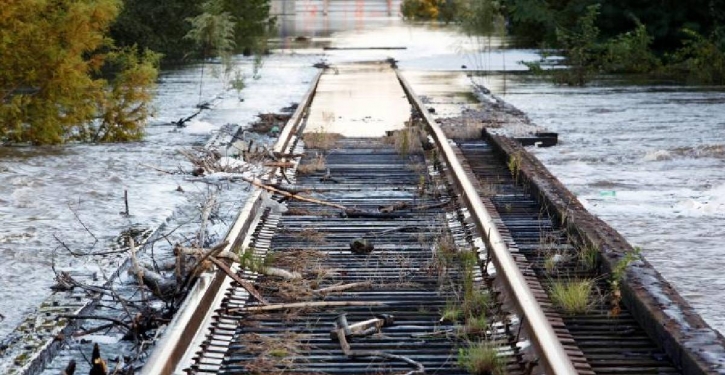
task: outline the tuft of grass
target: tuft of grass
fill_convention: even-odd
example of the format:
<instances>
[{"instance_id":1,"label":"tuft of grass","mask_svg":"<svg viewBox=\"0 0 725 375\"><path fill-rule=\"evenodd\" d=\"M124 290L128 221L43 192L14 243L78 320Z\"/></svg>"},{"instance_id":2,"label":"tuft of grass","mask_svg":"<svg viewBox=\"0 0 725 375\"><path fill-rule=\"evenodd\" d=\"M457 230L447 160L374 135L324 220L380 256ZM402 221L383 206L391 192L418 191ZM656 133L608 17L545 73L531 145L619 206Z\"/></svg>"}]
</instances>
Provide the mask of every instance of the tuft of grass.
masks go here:
<instances>
[{"instance_id":1,"label":"tuft of grass","mask_svg":"<svg viewBox=\"0 0 725 375\"><path fill-rule=\"evenodd\" d=\"M322 244L326 243L326 237L325 233L321 232L316 229L312 228L305 228L298 232L296 236L306 241L318 244Z\"/></svg>"},{"instance_id":2,"label":"tuft of grass","mask_svg":"<svg viewBox=\"0 0 725 375\"><path fill-rule=\"evenodd\" d=\"M508 168L510 171L512 176L516 182L517 184L519 180L519 173L521 169L521 156L518 154L512 154L514 155L510 155L509 160L507 164Z\"/></svg>"},{"instance_id":3,"label":"tuft of grass","mask_svg":"<svg viewBox=\"0 0 725 375\"><path fill-rule=\"evenodd\" d=\"M393 133L386 138L386 142L394 145L399 154L406 156L412 153L418 153L422 152L422 139L425 139L424 133L419 126L411 125L410 125L409 121L404 129L392 132Z\"/></svg>"},{"instance_id":4,"label":"tuft of grass","mask_svg":"<svg viewBox=\"0 0 725 375\"><path fill-rule=\"evenodd\" d=\"M487 342L479 342L471 344L468 348L463 348L459 349L458 358L458 365L474 375L502 375L506 373L506 362L504 358L498 355L498 351L496 347Z\"/></svg>"},{"instance_id":5,"label":"tuft of grass","mask_svg":"<svg viewBox=\"0 0 725 375\"><path fill-rule=\"evenodd\" d=\"M332 133L326 132L323 128L319 128L312 132L306 133L302 136L306 147L326 151L331 149L335 146L337 141L343 137L337 133Z\"/></svg>"},{"instance_id":6,"label":"tuft of grass","mask_svg":"<svg viewBox=\"0 0 725 375\"><path fill-rule=\"evenodd\" d=\"M316 172L320 172L326 170L326 159L324 155L319 153L313 159L310 163L300 164L297 168L297 172L302 175L309 174Z\"/></svg>"},{"instance_id":7,"label":"tuft of grass","mask_svg":"<svg viewBox=\"0 0 725 375\"><path fill-rule=\"evenodd\" d=\"M450 300L446 305L444 309L441 313L441 321L446 322L456 322L460 320L463 316L463 311L460 306Z\"/></svg>"},{"instance_id":8,"label":"tuft of grass","mask_svg":"<svg viewBox=\"0 0 725 375\"><path fill-rule=\"evenodd\" d=\"M243 250L238 253L240 268L245 269L251 272L263 273L266 268L274 261L274 257L270 252L264 259L254 254L255 249L250 247Z\"/></svg>"},{"instance_id":9,"label":"tuft of grass","mask_svg":"<svg viewBox=\"0 0 725 375\"><path fill-rule=\"evenodd\" d=\"M595 269L597 265L598 259L599 250L597 246L593 245L586 245L580 249L578 256L580 265L587 270L591 270Z\"/></svg>"},{"instance_id":10,"label":"tuft of grass","mask_svg":"<svg viewBox=\"0 0 725 375\"><path fill-rule=\"evenodd\" d=\"M545 258L544 263L544 267L547 274L553 274L557 269L558 262L556 257L554 256L557 254L548 254Z\"/></svg>"},{"instance_id":11,"label":"tuft of grass","mask_svg":"<svg viewBox=\"0 0 725 375\"><path fill-rule=\"evenodd\" d=\"M477 336L481 337L486 335L489 328L488 321L485 315L481 315L476 317L471 316L466 319L466 323L463 329L463 333L466 337Z\"/></svg>"},{"instance_id":12,"label":"tuft of grass","mask_svg":"<svg viewBox=\"0 0 725 375\"><path fill-rule=\"evenodd\" d=\"M564 281L560 280L554 281L549 285L550 296L553 304L563 312L567 314L580 314L588 312L593 307L592 295L594 283L594 279L584 279L580 280L572 280Z\"/></svg>"}]
</instances>

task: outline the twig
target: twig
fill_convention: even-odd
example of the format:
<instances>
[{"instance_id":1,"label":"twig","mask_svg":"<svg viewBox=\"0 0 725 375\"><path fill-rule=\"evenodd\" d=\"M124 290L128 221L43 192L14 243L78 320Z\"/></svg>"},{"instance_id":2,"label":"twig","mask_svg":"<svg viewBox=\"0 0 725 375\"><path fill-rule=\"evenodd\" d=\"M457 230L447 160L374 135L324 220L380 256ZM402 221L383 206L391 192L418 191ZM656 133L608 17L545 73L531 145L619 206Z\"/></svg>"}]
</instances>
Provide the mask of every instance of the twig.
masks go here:
<instances>
[{"instance_id":1,"label":"twig","mask_svg":"<svg viewBox=\"0 0 725 375\"><path fill-rule=\"evenodd\" d=\"M62 314L58 317L73 320L96 320L109 321L114 323L114 324L122 326L128 330L132 332L132 328L125 322L115 318L101 316L85 315L71 315L73 314L65 315Z\"/></svg>"},{"instance_id":2,"label":"twig","mask_svg":"<svg viewBox=\"0 0 725 375\"><path fill-rule=\"evenodd\" d=\"M112 328L117 324L113 323L109 323L111 324L107 324L87 330L72 333L72 337L79 337L94 333L108 329Z\"/></svg>"},{"instance_id":3,"label":"twig","mask_svg":"<svg viewBox=\"0 0 725 375\"><path fill-rule=\"evenodd\" d=\"M76 211L72 208L70 204L67 205L69 209L73 214L79 223L82 225L86 232L87 232L93 237L95 241L94 243L98 242L98 238L94 235L80 218Z\"/></svg>"},{"instance_id":4,"label":"twig","mask_svg":"<svg viewBox=\"0 0 725 375\"><path fill-rule=\"evenodd\" d=\"M127 251L126 249L109 251L103 252L98 252L88 253L76 252L70 249L68 245L61 240L54 234L53 235L54 239L59 242L61 246L72 255L77 257L82 256L99 256L116 254L123 253Z\"/></svg>"},{"instance_id":5,"label":"twig","mask_svg":"<svg viewBox=\"0 0 725 375\"><path fill-rule=\"evenodd\" d=\"M295 308L307 308L330 307L371 306L385 306L386 304L382 302L370 301L316 301L314 302L301 302L277 304L262 306L254 306L229 309L228 312L232 313L236 312L249 313L264 312Z\"/></svg>"}]
</instances>

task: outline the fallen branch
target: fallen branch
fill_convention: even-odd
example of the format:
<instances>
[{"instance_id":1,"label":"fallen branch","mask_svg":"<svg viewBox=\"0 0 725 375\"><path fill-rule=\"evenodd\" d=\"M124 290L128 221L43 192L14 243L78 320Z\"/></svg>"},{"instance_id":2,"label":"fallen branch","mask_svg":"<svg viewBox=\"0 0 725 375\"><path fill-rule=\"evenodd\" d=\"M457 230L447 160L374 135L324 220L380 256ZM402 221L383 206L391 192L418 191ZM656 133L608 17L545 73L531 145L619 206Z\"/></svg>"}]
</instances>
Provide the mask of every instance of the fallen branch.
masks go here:
<instances>
[{"instance_id":1,"label":"fallen branch","mask_svg":"<svg viewBox=\"0 0 725 375\"><path fill-rule=\"evenodd\" d=\"M60 315L57 317L73 320L97 320L108 321L121 326L125 328L129 331L132 331L132 327L125 322L114 318L101 316L85 315Z\"/></svg>"},{"instance_id":2,"label":"fallen branch","mask_svg":"<svg viewBox=\"0 0 725 375\"><path fill-rule=\"evenodd\" d=\"M276 193L285 197L319 205L331 207L336 208L343 210L347 210L347 207L339 204L323 201L317 199L301 196L297 194L290 193L279 188L274 187L263 183L259 180L246 177L240 175L238 178L252 185L257 187L271 192Z\"/></svg>"},{"instance_id":3,"label":"fallen branch","mask_svg":"<svg viewBox=\"0 0 725 375\"><path fill-rule=\"evenodd\" d=\"M269 305L263 306L255 306L229 309L228 312L233 313L237 312L246 313L252 313L273 311L296 308L313 308L336 307L367 306L385 306L386 304L382 302L368 301L317 301L313 302L301 302Z\"/></svg>"},{"instance_id":4,"label":"fallen branch","mask_svg":"<svg viewBox=\"0 0 725 375\"><path fill-rule=\"evenodd\" d=\"M302 276L299 272L291 272L284 269L273 267L262 267L260 274L261 273L268 276L275 276L291 280L300 279Z\"/></svg>"},{"instance_id":5,"label":"fallen branch","mask_svg":"<svg viewBox=\"0 0 725 375\"><path fill-rule=\"evenodd\" d=\"M392 213L377 212L373 212L365 211L354 209L345 209L341 214L341 216L349 218L369 218L392 219L403 218L410 217L410 214L404 213L398 213L390 212Z\"/></svg>"},{"instance_id":6,"label":"fallen branch","mask_svg":"<svg viewBox=\"0 0 725 375\"><path fill-rule=\"evenodd\" d=\"M215 264L219 268L235 281L238 283L258 301L265 306L269 304L249 281L244 280L235 273L222 261L213 257L210 257L209 260Z\"/></svg>"},{"instance_id":7,"label":"fallen branch","mask_svg":"<svg viewBox=\"0 0 725 375\"><path fill-rule=\"evenodd\" d=\"M354 289L368 289L372 288L372 283L368 281L369 282L361 282L345 284L340 284L314 290L315 293L324 294L336 292L340 292L349 290Z\"/></svg>"},{"instance_id":8,"label":"fallen branch","mask_svg":"<svg viewBox=\"0 0 725 375\"><path fill-rule=\"evenodd\" d=\"M337 339L343 351L349 358L374 357L402 361L416 368L404 374L407 375L422 375L426 374L425 368L422 364L407 357L388 353L380 351L370 351L352 350L347 340L347 335L353 332L352 327L347 324L347 321L343 313L335 322L336 328L333 332L336 333ZM383 326L385 322L384 319L376 319L363 322L368 326L373 325L368 328L378 329ZM359 327L362 329L366 327ZM376 320L379 322L374 322Z\"/></svg>"}]
</instances>

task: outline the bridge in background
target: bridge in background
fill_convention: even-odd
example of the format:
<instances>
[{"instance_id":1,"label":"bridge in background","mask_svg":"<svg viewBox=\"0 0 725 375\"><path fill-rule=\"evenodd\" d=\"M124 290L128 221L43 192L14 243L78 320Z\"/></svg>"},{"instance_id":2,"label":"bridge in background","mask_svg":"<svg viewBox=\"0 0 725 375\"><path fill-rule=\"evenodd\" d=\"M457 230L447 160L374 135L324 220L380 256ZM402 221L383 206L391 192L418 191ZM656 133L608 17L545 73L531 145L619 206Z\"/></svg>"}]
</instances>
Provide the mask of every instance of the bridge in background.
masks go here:
<instances>
[{"instance_id":1,"label":"bridge in background","mask_svg":"<svg viewBox=\"0 0 725 375\"><path fill-rule=\"evenodd\" d=\"M319 15L327 15L332 13L353 14L378 17L385 17L396 16L399 12L401 0L272 0L271 3L272 8L271 13L275 15L296 15L300 14Z\"/></svg>"}]
</instances>

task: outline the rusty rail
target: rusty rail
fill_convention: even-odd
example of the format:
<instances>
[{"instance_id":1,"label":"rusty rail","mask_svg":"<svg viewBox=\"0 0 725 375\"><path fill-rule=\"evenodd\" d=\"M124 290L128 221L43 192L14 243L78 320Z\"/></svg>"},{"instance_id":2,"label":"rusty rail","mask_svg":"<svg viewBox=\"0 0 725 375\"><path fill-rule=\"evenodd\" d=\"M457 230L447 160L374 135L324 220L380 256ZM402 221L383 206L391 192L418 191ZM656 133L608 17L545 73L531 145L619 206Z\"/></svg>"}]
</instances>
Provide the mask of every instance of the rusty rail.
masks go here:
<instances>
[{"instance_id":1,"label":"rusty rail","mask_svg":"<svg viewBox=\"0 0 725 375\"><path fill-rule=\"evenodd\" d=\"M493 262L497 270L503 277L504 284L513 299L519 312L525 321L534 345L540 354L542 363L548 374L563 375L572 375L577 373L561 343L557 338L552 326L548 321L527 284L525 279L508 250L505 242L471 182L468 178L442 130L435 122L420 99L416 95L411 86L400 72L396 70L398 78L411 102L424 118L429 131L439 149L440 154L452 171L453 181L456 185L480 232L485 238L493 256Z\"/></svg>"}]
</instances>

